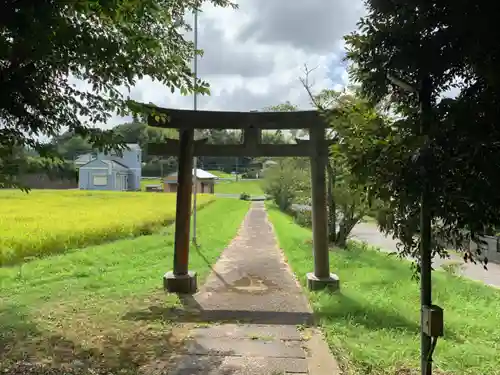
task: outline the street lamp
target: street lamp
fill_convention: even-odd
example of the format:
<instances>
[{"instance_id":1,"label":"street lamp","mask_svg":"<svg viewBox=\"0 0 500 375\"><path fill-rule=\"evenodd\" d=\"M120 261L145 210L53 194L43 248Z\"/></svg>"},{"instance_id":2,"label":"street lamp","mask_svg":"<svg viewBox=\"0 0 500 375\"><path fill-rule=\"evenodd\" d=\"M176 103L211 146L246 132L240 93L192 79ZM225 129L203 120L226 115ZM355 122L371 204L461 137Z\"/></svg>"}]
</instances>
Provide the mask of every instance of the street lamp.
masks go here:
<instances>
[{"instance_id":1,"label":"street lamp","mask_svg":"<svg viewBox=\"0 0 500 375\"><path fill-rule=\"evenodd\" d=\"M194 57L194 65L193 69L194 73L194 84L193 107L194 111L197 111L197 91L196 93L197 86L198 68L197 53L196 53L198 45L198 10L199 9L195 8L194 13L194 48L195 52ZM197 246L196 228L197 220L197 158L198 157L194 156L193 169L194 169L193 182L194 186L193 187L193 235L192 240L195 246Z\"/></svg>"},{"instance_id":2,"label":"street lamp","mask_svg":"<svg viewBox=\"0 0 500 375\"><path fill-rule=\"evenodd\" d=\"M424 149L420 151L420 155L423 163L422 167L423 187L421 195L420 220L420 269L421 303L421 375L432 375L432 355L437 342L437 338L443 335L443 310L438 306L432 305L432 269L431 226L432 217L431 208L429 202L428 159L427 144ZM432 113L431 102L432 83L429 74L424 75L420 83L420 88L418 89L401 79L390 74L387 74L387 78L394 84L406 91L417 94L420 106L420 133L424 136L428 135L431 127L431 117Z\"/></svg>"}]
</instances>

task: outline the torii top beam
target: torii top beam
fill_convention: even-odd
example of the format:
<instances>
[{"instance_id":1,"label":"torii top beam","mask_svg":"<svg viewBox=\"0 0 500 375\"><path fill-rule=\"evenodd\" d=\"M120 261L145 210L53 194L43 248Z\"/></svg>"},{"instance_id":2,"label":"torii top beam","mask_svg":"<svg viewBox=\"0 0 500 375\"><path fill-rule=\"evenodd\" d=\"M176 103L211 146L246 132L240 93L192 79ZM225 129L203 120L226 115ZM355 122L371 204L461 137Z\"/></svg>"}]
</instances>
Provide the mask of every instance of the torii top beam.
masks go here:
<instances>
[{"instance_id":1,"label":"torii top beam","mask_svg":"<svg viewBox=\"0 0 500 375\"><path fill-rule=\"evenodd\" d=\"M269 112L242 112L193 110L171 109L158 107L151 105L146 105L151 112L148 116L148 124L154 127L184 129L246 129L250 128L269 129L302 129L314 127L325 127L325 123L317 111Z\"/></svg>"}]
</instances>

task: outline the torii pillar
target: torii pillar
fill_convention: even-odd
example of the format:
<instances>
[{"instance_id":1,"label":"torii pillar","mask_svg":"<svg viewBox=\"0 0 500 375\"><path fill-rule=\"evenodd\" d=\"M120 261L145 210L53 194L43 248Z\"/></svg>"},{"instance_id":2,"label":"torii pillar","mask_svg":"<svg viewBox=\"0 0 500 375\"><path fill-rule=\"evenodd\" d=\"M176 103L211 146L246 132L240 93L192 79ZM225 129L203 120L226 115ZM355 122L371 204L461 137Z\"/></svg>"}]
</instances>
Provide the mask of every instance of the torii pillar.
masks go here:
<instances>
[{"instance_id":1,"label":"torii pillar","mask_svg":"<svg viewBox=\"0 0 500 375\"><path fill-rule=\"evenodd\" d=\"M340 282L338 276L330 272L329 258L328 225L326 179L326 168L328 160L328 147L326 147L325 130L324 126L310 126L311 163L312 201L313 257L314 255L314 272L307 273L307 284L309 290L315 290L328 289L332 291L338 290Z\"/></svg>"},{"instance_id":2,"label":"torii pillar","mask_svg":"<svg viewBox=\"0 0 500 375\"><path fill-rule=\"evenodd\" d=\"M164 276L164 289L172 293L192 294L196 292L197 288L197 276L195 272L188 269L189 261L190 231L190 223L192 199L192 189L193 181L192 177L194 146L194 129L179 129L179 153L178 166L176 208L175 235L174 254L173 271L167 272Z\"/></svg>"}]
</instances>

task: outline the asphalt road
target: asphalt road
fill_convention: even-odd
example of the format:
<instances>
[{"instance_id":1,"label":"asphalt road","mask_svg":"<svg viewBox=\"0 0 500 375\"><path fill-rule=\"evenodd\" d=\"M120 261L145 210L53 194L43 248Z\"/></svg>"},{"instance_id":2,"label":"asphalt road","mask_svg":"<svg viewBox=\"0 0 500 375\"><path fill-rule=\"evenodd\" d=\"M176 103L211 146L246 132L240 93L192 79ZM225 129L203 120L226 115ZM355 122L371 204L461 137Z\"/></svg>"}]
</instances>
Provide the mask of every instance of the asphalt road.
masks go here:
<instances>
[{"instance_id":1,"label":"asphalt road","mask_svg":"<svg viewBox=\"0 0 500 375\"><path fill-rule=\"evenodd\" d=\"M485 283L485 284L496 287L500 287L500 265L492 263L488 264L488 270L485 270L482 265L478 264L466 263L458 256L454 254L450 254L450 259L444 259L437 257L433 259L433 267L436 268L451 261L463 263L460 270L459 269L461 275L470 279ZM381 251L388 252L393 252L397 250L397 241L389 237L387 237L379 231L375 223L365 222L357 224L351 233L351 238L357 240L364 242L372 246L379 247Z\"/></svg>"}]
</instances>

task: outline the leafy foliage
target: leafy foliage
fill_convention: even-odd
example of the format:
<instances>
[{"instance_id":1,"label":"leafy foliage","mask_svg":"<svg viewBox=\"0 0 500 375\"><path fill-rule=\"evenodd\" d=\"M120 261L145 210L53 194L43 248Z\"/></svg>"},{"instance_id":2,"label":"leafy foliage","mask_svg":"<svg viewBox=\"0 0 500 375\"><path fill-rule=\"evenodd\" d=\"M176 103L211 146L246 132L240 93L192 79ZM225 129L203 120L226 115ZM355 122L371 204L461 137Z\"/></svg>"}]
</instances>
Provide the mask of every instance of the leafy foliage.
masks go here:
<instances>
[{"instance_id":1,"label":"leafy foliage","mask_svg":"<svg viewBox=\"0 0 500 375\"><path fill-rule=\"evenodd\" d=\"M74 164L57 159L34 157L27 156L21 170L24 173L46 173L49 177L58 178L65 177L73 179L77 178L76 177L76 170Z\"/></svg>"},{"instance_id":2,"label":"leafy foliage","mask_svg":"<svg viewBox=\"0 0 500 375\"><path fill-rule=\"evenodd\" d=\"M112 131L97 129L93 125L106 122L112 114L127 115L132 111L139 112L145 108L131 102L122 93L130 89L138 80L146 76L162 83L172 91L179 90L185 95L196 90L202 93L208 93L208 83L200 81L195 85L189 64L195 52L192 42L185 41L182 31L188 27L181 18L186 12L201 6L202 0L143 0L93 1L81 0L72 2L36 1L2 2L0 49L2 88L0 96L0 184L9 184L16 171L11 162L13 148L28 146L44 156L54 156L54 150L43 145L40 139L56 137L64 128L75 134L83 136L94 146L103 150L120 147L121 142ZM228 0L210 0L213 4L221 6L231 5Z\"/></svg>"},{"instance_id":3,"label":"leafy foliage","mask_svg":"<svg viewBox=\"0 0 500 375\"><path fill-rule=\"evenodd\" d=\"M310 196L310 185L309 172L307 168L307 160L296 158L284 158L282 159L277 159L277 164L270 167L265 170L264 175L263 188L266 195L270 196L277 206L283 211L290 212L293 203L300 202L300 197Z\"/></svg>"},{"instance_id":4,"label":"leafy foliage","mask_svg":"<svg viewBox=\"0 0 500 375\"><path fill-rule=\"evenodd\" d=\"M387 204L386 213L380 222L383 229L393 234L403 242L403 253L418 256L418 200L425 182L430 183L430 204L432 208L434 237L434 252L442 252L444 244L467 250L469 236L499 224L500 201L495 191L499 181L500 134L497 125L500 113L497 104L500 97L499 75L492 62L500 56L499 46L480 45L475 41L483 30L494 29L487 37L493 37L498 33L493 9L486 3L477 4L466 1L453 2L449 1L431 2L420 0L409 2L397 2L366 0L368 14L360 22L358 31L347 37L348 58L352 63L351 76L359 83L362 94L373 103L379 103L396 115L394 121L372 128L364 127L359 134L365 141L352 147L358 156L352 160L359 176L368 181L373 193ZM429 82L431 102L431 128L427 134L420 132L419 92L424 82ZM415 88L415 93L406 92L388 80L388 74L402 78ZM443 99L442 94L451 88L459 89L456 99ZM472 256L466 252L466 260Z\"/></svg>"},{"instance_id":5,"label":"leafy foliage","mask_svg":"<svg viewBox=\"0 0 500 375\"><path fill-rule=\"evenodd\" d=\"M355 225L370 211L372 199L367 193L366 185L357 180L350 171L351 165L344 152L349 152L344 148L335 147L332 151L328 163L328 203L329 237L331 242L335 242L338 246L345 247L348 236ZM266 193L270 195L281 210L288 211L295 202L300 206L293 209L293 214L297 223L304 226L312 226L311 203L312 188L310 180L310 163L308 159L298 158L289 158L280 161L277 167L269 170L265 175ZM309 71L306 66L306 78L302 80L314 106L327 117L333 108L343 104L338 101L339 93L332 90L325 90L317 94L312 93L308 81ZM287 102L281 105L270 107L270 110L281 110L292 111L298 108ZM335 120L328 131L328 139L339 139ZM355 125L352 118L342 117L342 121ZM362 116L369 115L368 108L364 108Z\"/></svg>"},{"instance_id":6,"label":"leafy foliage","mask_svg":"<svg viewBox=\"0 0 500 375\"><path fill-rule=\"evenodd\" d=\"M293 216L295 223L303 227L310 228L312 227L312 210L308 207L298 207L293 210Z\"/></svg>"}]
</instances>

